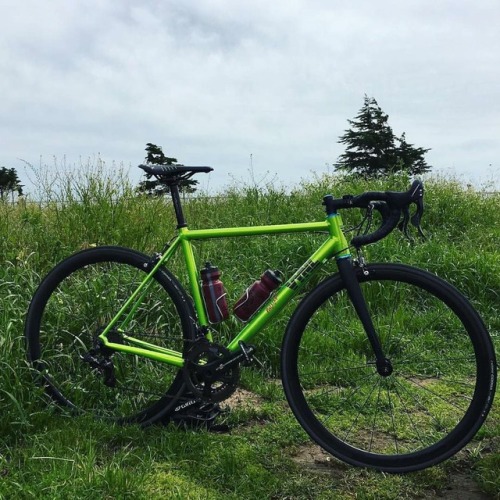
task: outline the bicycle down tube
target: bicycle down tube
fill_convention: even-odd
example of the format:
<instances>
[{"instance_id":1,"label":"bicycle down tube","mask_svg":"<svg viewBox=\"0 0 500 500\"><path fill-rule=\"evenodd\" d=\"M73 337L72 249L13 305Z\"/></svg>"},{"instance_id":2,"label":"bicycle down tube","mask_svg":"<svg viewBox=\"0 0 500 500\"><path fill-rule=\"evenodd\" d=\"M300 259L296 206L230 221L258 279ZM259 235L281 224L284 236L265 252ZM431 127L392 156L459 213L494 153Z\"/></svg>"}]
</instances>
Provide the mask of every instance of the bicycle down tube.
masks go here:
<instances>
[{"instance_id":1,"label":"bicycle down tube","mask_svg":"<svg viewBox=\"0 0 500 500\"><path fill-rule=\"evenodd\" d=\"M280 312L327 260L333 257L340 258L350 257L347 242L341 230L342 221L338 214L328 216L326 220L321 222L260 226L193 230L183 227L179 229L179 234L161 257L154 263L150 272L106 327L99 337L106 346L114 350L145 357L181 367L185 364L181 353L126 335L125 328L139 305L154 275L172 256L180 245L188 275L191 292L200 327L205 327L209 325L199 285L199 274L192 248L191 241L231 237L238 237L321 231L328 232L329 237L294 274L270 299L243 328L227 347L232 352L237 351L240 343L251 339L269 323ZM115 343L108 340L107 335L116 325L126 341L133 345ZM126 314L125 319L121 319Z\"/></svg>"}]
</instances>

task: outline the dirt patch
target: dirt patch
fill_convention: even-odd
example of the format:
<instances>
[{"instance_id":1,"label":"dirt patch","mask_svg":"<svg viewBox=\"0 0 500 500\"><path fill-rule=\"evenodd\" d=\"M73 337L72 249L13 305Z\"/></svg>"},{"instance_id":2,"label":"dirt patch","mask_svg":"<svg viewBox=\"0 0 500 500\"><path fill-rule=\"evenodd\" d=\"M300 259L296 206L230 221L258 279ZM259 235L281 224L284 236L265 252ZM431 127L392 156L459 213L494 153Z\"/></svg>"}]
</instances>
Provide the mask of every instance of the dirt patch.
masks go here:
<instances>
[{"instance_id":1,"label":"dirt patch","mask_svg":"<svg viewBox=\"0 0 500 500\"><path fill-rule=\"evenodd\" d=\"M485 500L493 498L480 491L480 490L474 481L464 473L454 473L449 479L449 485L438 494L428 498L434 498L458 500Z\"/></svg>"},{"instance_id":2,"label":"dirt patch","mask_svg":"<svg viewBox=\"0 0 500 500\"><path fill-rule=\"evenodd\" d=\"M439 383L440 379L439 378L431 377L422 378L420 377L409 377L407 380L414 383L414 384L418 386L425 387L429 386L435 383Z\"/></svg>"},{"instance_id":3,"label":"dirt patch","mask_svg":"<svg viewBox=\"0 0 500 500\"><path fill-rule=\"evenodd\" d=\"M291 457L293 461L301 466L312 470L316 472L326 473L334 477L342 477L349 466L337 460L317 445L309 443L299 448L299 450Z\"/></svg>"},{"instance_id":4,"label":"dirt patch","mask_svg":"<svg viewBox=\"0 0 500 500\"><path fill-rule=\"evenodd\" d=\"M230 410L237 409L246 409L257 408L261 406L263 402L263 398L254 393L251 392L244 389L238 388L232 396L231 396L222 403L221 402L221 407L226 408Z\"/></svg>"}]
</instances>

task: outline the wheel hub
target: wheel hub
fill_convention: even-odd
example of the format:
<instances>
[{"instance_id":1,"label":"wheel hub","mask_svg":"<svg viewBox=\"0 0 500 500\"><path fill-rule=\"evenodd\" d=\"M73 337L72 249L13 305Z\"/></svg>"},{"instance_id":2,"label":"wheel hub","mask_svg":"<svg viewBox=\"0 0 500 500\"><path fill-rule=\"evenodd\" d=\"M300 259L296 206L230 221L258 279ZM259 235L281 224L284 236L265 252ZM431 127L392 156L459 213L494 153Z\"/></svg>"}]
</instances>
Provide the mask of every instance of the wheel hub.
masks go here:
<instances>
[{"instance_id":1,"label":"wheel hub","mask_svg":"<svg viewBox=\"0 0 500 500\"><path fill-rule=\"evenodd\" d=\"M384 377L386 377L390 376L393 372L393 368L392 364L390 360L386 358L385 357L382 361L378 361L376 362L377 370L378 374Z\"/></svg>"}]
</instances>

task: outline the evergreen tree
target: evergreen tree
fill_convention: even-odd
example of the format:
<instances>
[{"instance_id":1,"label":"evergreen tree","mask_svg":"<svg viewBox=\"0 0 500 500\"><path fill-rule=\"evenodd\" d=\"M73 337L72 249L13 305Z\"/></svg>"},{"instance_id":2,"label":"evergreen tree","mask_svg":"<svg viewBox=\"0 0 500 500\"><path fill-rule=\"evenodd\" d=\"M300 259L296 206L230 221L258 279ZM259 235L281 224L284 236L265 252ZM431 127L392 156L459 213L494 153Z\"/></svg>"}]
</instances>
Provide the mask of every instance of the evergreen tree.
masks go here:
<instances>
[{"instance_id":1,"label":"evergreen tree","mask_svg":"<svg viewBox=\"0 0 500 500\"><path fill-rule=\"evenodd\" d=\"M20 180L15 169L11 168L1 167L0 170L0 201L5 201L10 192L13 198L15 193L19 196L23 196L23 185L21 185Z\"/></svg>"},{"instance_id":2,"label":"evergreen tree","mask_svg":"<svg viewBox=\"0 0 500 500\"><path fill-rule=\"evenodd\" d=\"M169 165L173 165L177 163L177 159L175 158L166 157L161 147L151 143L147 143L146 148L147 155L145 159L147 164ZM140 182L137 190L140 192L155 196L161 196L169 193L169 187L157 180L150 180L152 176L149 174L145 174L147 180ZM179 191L186 193L190 193L195 192L198 181L194 180L187 180L179 182Z\"/></svg>"},{"instance_id":3,"label":"evergreen tree","mask_svg":"<svg viewBox=\"0 0 500 500\"><path fill-rule=\"evenodd\" d=\"M397 139L399 146L397 149L397 159L399 167L397 170L403 170L413 175L419 175L430 171L431 167L425 162L424 156L431 148L427 148L415 147L406 141L405 133L403 133L401 138Z\"/></svg>"},{"instance_id":4,"label":"evergreen tree","mask_svg":"<svg viewBox=\"0 0 500 500\"><path fill-rule=\"evenodd\" d=\"M363 106L354 120L347 120L351 127L340 137L339 142L346 145L346 151L339 158L335 166L338 170L347 172L367 178L380 177L392 172L404 171L412 175L426 172L431 168L425 163L424 154L430 149L416 148L407 143L404 132L400 139L396 138L388 122L388 115L382 111L376 100L365 95Z\"/></svg>"}]
</instances>

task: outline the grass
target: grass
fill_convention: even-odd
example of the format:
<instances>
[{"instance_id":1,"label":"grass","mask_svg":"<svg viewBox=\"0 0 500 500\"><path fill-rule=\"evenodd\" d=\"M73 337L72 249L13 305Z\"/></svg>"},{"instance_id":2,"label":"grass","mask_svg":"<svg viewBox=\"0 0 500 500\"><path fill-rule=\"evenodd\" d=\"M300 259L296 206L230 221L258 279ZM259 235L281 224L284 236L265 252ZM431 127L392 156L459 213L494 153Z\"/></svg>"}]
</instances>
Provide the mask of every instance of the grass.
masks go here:
<instances>
[{"instance_id":1,"label":"grass","mask_svg":"<svg viewBox=\"0 0 500 500\"><path fill-rule=\"evenodd\" d=\"M439 493L460 482L491 495L500 495L500 413L496 403L488 421L468 449L437 467L405 476L391 476L353 468L323 457L305 463L296 458L313 447L287 407L279 382L279 352L286 319L278 319L256 343L265 370L245 369L241 385L261 398L251 409L235 409L226 417L232 430L230 434L180 430L170 426L141 429L135 426L104 426L85 417L69 418L47 403L27 366L23 336L24 315L37 285L52 266L71 253L93 245L114 244L131 247L147 253L160 250L175 226L170 203L136 196L121 173L109 174L97 167L76 178L60 173L54 178L39 176L41 203L0 204L0 408L0 498L57 498L72 497L140 498L165 496L183 498L409 498ZM422 223L429 239L412 245L396 233L365 250L368 261L401 261L427 269L446 279L464 292L479 310L494 339L496 350L500 350L499 294L500 290L500 195L487 196L462 187L451 179L429 179L426 184L426 212ZM407 188L407 179L393 179L368 183L324 176L305 183L290 192L278 186L231 186L216 196L200 195L186 203L185 214L192 228L312 221L323 219L321 200L325 193L339 195L370 190ZM196 249L197 261L211 260L221 268L230 303L234 303L245 288L268 267L290 274L310 255L322 236L288 236L201 242ZM217 328L217 335L223 339L232 336L235 325L231 321ZM353 225L359 215L351 212L344 217L345 226ZM172 267L183 283L186 279L177 260Z\"/></svg>"}]
</instances>

